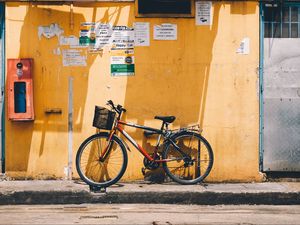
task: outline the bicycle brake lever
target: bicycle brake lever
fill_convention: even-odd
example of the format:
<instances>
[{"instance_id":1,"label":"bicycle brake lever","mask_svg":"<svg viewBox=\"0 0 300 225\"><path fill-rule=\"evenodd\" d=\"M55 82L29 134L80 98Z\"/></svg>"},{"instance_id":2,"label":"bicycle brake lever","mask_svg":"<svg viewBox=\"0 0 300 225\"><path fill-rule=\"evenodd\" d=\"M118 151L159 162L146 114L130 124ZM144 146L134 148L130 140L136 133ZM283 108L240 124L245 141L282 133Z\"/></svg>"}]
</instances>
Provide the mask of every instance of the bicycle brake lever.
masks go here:
<instances>
[{"instance_id":1,"label":"bicycle brake lever","mask_svg":"<svg viewBox=\"0 0 300 225\"><path fill-rule=\"evenodd\" d=\"M114 104L112 100L108 100L106 104L109 105L114 106Z\"/></svg>"},{"instance_id":2,"label":"bicycle brake lever","mask_svg":"<svg viewBox=\"0 0 300 225\"><path fill-rule=\"evenodd\" d=\"M111 107L111 109L115 110L116 112L117 110L112 100L108 100L110 101L107 101L107 105Z\"/></svg>"}]
</instances>

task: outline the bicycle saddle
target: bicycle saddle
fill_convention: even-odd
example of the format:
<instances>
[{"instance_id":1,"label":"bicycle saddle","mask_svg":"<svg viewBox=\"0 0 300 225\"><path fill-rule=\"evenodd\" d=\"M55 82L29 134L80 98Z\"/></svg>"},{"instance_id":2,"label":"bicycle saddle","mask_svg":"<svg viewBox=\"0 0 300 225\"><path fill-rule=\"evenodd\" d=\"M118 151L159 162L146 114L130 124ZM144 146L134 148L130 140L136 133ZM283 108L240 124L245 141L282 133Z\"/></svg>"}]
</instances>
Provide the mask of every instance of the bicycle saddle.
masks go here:
<instances>
[{"instance_id":1,"label":"bicycle saddle","mask_svg":"<svg viewBox=\"0 0 300 225\"><path fill-rule=\"evenodd\" d=\"M167 123L171 123L177 118L174 116L156 116L153 118L160 120L161 120L166 123L167 121Z\"/></svg>"}]
</instances>

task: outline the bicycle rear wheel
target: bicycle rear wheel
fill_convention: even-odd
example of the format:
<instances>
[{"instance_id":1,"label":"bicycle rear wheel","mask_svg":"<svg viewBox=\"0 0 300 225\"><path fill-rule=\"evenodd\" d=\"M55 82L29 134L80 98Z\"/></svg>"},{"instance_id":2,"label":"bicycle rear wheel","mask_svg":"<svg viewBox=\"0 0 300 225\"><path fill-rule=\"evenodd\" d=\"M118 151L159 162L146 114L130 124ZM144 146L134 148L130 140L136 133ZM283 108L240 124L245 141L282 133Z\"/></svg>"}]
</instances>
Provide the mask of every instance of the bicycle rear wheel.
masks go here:
<instances>
[{"instance_id":1,"label":"bicycle rear wheel","mask_svg":"<svg viewBox=\"0 0 300 225\"><path fill-rule=\"evenodd\" d=\"M117 136L113 136L110 149L107 156L103 159L100 159L100 156L105 148L109 145L108 141L109 133L103 132L91 136L84 141L79 148L76 157L76 165L77 171L81 179L88 184L94 186L102 187L106 187L111 185L117 182L123 175L126 169L128 160L126 148L122 142Z\"/></svg>"},{"instance_id":2,"label":"bicycle rear wheel","mask_svg":"<svg viewBox=\"0 0 300 225\"><path fill-rule=\"evenodd\" d=\"M172 143L169 143L165 148L162 154L163 158L167 160L167 161L163 163L163 167L167 175L173 180L181 184L195 184L201 181L207 177L211 170L213 165L213 152L211 147L207 140L203 137L197 133L191 132L184 132L174 136L172 139L184 154L180 153L180 151L176 149Z\"/></svg>"}]
</instances>

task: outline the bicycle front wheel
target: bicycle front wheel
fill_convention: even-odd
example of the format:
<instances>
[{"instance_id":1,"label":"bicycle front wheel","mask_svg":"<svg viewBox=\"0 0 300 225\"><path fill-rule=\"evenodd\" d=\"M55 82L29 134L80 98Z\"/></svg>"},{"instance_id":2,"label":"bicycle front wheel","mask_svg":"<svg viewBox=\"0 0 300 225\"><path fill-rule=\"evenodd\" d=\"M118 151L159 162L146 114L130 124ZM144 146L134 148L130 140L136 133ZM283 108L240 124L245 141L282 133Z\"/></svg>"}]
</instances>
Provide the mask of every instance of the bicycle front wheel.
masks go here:
<instances>
[{"instance_id":1,"label":"bicycle front wheel","mask_svg":"<svg viewBox=\"0 0 300 225\"><path fill-rule=\"evenodd\" d=\"M111 144L107 153L106 157L100 158L104 150L109 144L108 140L109 134L105 132L103 132L91 136L84 141L79 148L76 157L76 165L77 171L81 179L88 184L93 186L106 187L111 185L117 182L121 178L125 171L127 166L128 157L127 156L126 148L121 140L116 136L112 136Z\"/></svg>"},{"instance_id":2,"label":"bicycle front wheel","mask_svg":"<svg viewBox=\"0 0 300 225\"><path fill-rule=\"evenodd\" d=\"M163 167L167 175L173 180L181 184L195 184L202 181L206 177L207 177L212 168L213 162L213 152L211 147L207 140L199 134L192 132L184 132L174 136L172 139L176 145L181 149L178 151L172 143L168 143L162 154L163 158L167 161L163 163Z\"/></svg>"}]
</instances>

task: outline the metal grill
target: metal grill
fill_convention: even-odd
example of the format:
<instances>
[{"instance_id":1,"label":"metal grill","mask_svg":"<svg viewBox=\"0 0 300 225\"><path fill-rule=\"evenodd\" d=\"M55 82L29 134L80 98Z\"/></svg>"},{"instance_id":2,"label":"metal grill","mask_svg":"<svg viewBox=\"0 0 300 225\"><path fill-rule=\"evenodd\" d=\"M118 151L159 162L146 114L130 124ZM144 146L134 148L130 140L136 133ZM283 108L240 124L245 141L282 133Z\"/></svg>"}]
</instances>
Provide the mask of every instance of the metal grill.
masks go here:
<instances>
[{"instance_id":1,"label":"metal grill","mask_svg":"<svg viewBox=\"0 0 300 225\"><path fill-rule=\"evenodd\" d=\"M264 108L263 151L263 171L300 171L300 97L300 39L265 38L264 43L265 48L264 51L265 55L264 68Z\"/></svg>"},{"instance_id":2,"label":"metal grill","mask_svg":"<svg viewBox=\"0 0 300 225\"><path fill-rule=\"evenodd\" d=\"M265 171L300 171L300 103L300 99L269 99L265 101L264 107L265 111L264 118L265 116L264 137L264 159L263 163Z\"/></svg>"}]
</instances>

